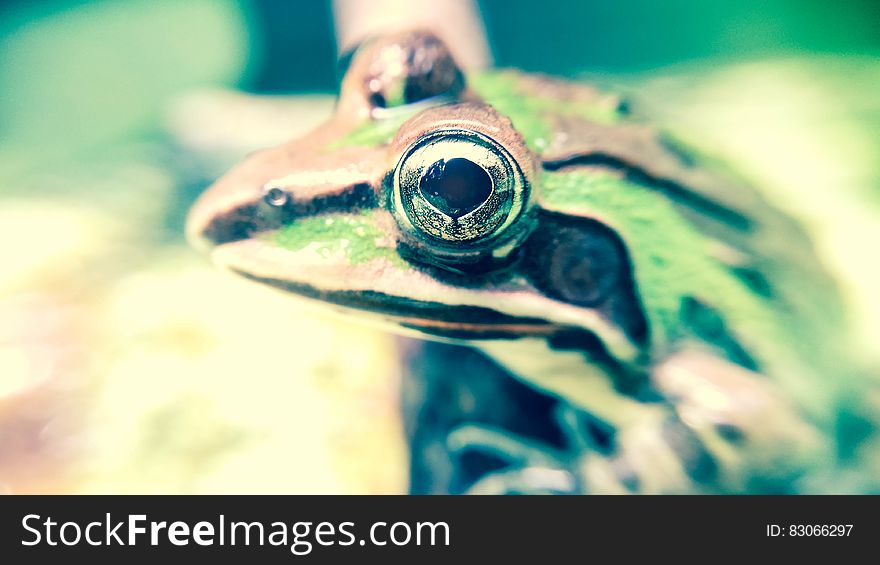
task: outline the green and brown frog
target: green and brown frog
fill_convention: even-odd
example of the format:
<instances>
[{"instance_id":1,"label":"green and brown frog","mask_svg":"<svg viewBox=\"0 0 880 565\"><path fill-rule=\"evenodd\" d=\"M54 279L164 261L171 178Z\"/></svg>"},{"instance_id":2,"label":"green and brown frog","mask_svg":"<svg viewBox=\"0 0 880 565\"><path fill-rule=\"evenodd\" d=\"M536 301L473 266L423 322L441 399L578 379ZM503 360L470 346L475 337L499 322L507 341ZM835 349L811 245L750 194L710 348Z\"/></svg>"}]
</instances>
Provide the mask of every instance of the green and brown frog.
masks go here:
<instances>
[{"instance_id":1,"label":"green and brown frog","mask_svg":"<svg viewBox=\"0 0 880 565\"><path fill-rule=\"evenodd\" d=\"M873 432L870 412L862 406L863 377L848 366L841 309L833 283L816 262L807 233L729 171L629 111L624 100L590 86L510 71L487 71L464 75L441 40L427 32L407 32L367 42L356 51L344 78L334 117L304 137L252 155L206 190L189 215L188 237L220 266L237 274L446 345L423 346L432 361L409 375L435 383L420 390L410 437L430 424L430 414L468 393L472 407L441 430L430 455L423 440L413 442L414 463L430 476L432 461L482 461L466 480L434 482L415 491L633 493L828 492L872 489L869 471L859 468ZM445 378L454 384L442 398L431 392ZM474 388L489 373L492 385Z\"/></svg>"}]
</instances>

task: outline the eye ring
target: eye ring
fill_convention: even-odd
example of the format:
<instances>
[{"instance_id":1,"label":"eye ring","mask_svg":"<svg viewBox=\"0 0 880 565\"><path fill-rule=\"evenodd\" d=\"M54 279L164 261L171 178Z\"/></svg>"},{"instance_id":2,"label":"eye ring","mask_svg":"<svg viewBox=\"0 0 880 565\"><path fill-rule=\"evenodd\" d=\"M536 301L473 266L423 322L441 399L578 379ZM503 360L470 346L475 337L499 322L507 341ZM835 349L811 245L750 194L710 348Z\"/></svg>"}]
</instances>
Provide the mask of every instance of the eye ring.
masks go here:
<instances>
[{"instance_id":1,"label":"eye ring","mask_svg":"<svg viewBox=\"0 0 880 565\"><path fill-rule=\"evenodd\" d=\"M433 131L418 138L402 154L393 172L392 211L404 234L440 258L453 259L500 247L514 238L519 230L510 229L529 203L530 186L517 162L501 144L482 133L462 128L447 128Z\"/></svg>"}]
</instances>

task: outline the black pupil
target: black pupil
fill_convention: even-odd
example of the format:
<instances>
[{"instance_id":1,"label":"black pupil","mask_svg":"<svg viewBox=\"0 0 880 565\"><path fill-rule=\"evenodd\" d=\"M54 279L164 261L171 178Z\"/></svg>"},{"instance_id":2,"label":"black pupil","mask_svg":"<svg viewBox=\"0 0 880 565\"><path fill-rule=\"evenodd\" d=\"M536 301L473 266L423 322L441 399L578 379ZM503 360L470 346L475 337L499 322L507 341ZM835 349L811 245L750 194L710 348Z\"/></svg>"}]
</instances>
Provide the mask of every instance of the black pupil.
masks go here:
<instances>
[{"instance_id":1,"label":"black pupil","mask_svg":"<svg viewBox=\"0 0 880 565\"><path fill-rule=\"evenodd\" d=\"M492 191L492 181L488 173L481 167L468 159L460 158L454 158L447 161L442 159L429 166L423 174L419 182L419 189L426 200L439 210L448 215L457 218L462 216L476 209L488 199Z\"/></svg>"}]
</instances>

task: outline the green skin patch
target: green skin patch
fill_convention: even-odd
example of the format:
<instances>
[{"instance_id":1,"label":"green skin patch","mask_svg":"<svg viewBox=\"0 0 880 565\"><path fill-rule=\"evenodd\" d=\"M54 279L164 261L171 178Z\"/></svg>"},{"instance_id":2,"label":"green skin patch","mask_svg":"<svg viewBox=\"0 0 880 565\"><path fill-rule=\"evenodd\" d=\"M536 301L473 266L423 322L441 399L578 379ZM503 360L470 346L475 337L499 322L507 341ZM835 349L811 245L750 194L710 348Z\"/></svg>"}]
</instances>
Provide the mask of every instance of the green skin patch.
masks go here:
<instances>
[{"instance_id":1,"label":"green skin patch","mask_svg":"<svg viewBox=\"0 0 880 565\"><path fill-rule=\"evenodd\" d=\"M513 71L494 71L474 74L468 77L468 85L500 113L509 117L517 130L525 139L529 148L539 154L546 148L552 133L552 124L545 116L552 115L577 116L601 124L612 124L621 121L622 117L616 108L616 104L603 104L601 99L594 105L584 103L537 96L521 87L520 73Z\"/></svg>"},{"instance_id":2,"label":"green skin patch","mask_svg":"<svg viewBox=\"0 0 880 565\"><path fill-rule=\"evenodd\" d=\"M625 242L631 257L638 292L649 320L656 351L663 352L685 337L705 341L683 318L683 306L688 298L694 298L720 313L720 320L767 373L779 375L780 383L815 414L822 414L827 407L816 403L822 396L815 391L834 387L834 380L822 376L841 373L840 361L831 342L822 338L829 333L809 317L779 301L757 295L726 265L712 256L710 249L714 241L700 232L685 218L679 214L665 196L648 188L631 183L610 173L575 171L544 172L541 178L541 197L547 208L574 215L579 213L597 218L614 229ZM715 338L710 342L733 356L722 340ZM799 292L799 286L790 291Z\"/></svg>"},{"instance_id":3,"label":"green skin patch","mask_svg":"<svg viewBox=\"0 0 880 565\"><path fill-rule=\"evenodd\" d=\"M356 127L345 136L328 145L327 149L332 150L344 147L375 147L389 144L393 139L401 125L414 114L402 113L386 119L375 121L368 120Z\"/></svg>"},{"instance_id":4,"label":"green skin patch","mask_svg":"<svg viewBox=\"0 0 880 565\"><path fill-rule=\"evenodd\" d=\"M276 231L263 235L264 239L290 251L299 251L311 245L316 245L318 253L325 258L343 251L349 263L360 264L376 259L385 259L401 269L410 268L393 248L378 244L386 235L377 227L373 217L378 211L369 210L358 213L331 213L299 219Z\"/></svg>"},{"instance_id":5,"label":"green skin patch","mask_svg":"<svg viewBox=\"0 0 880 565\"><path fill-rule=\"evenodd\" d=\"M774 333L771 322L773 313L767 302L752 292L723 265L712 259L708 252L711 243L680 215L664 197L609 173L570 171L568 172L544 172L541 179L542 198L548 207L574 214L580 213L595 217L614 228L626 242L633 262L640 295L646 309L656 339L667 342L680 338L683 326L680 319L681 300L686 297L693 297L707 302L717 309L728 314L734 328L750 326L749 330L761 330L762 337L769 338Z\"/></svg>"}]
</instances>

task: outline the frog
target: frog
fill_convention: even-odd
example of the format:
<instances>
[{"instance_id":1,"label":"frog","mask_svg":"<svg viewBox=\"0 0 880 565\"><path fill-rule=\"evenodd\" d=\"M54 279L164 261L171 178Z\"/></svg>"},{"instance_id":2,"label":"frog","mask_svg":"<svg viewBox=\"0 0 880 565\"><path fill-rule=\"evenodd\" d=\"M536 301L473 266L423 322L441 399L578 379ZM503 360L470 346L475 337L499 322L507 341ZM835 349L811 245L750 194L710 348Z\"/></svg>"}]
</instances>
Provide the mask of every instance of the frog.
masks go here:
<instances>
[{"instance_id":1,"label":"frog","mask_svg":"<svg viewBox=\"0 0 880 565\"><path fill-rule=\"evenodd\" d=\"M864 371L848 365L845 312L834 279L823 269L806 228L774 206L732 167L634 111L627 99L590 84L507 69L463 71L442 39L428 30L412 30L366 40L350 56L332 117L303 137L251 154L205 190L188 213L188 240L225 270L418 340L415 350L428 357L433 386L423 387L419 406L442 410L464 396L475 407L434 432L447 463L475 453L485 462L464 483L433 490L481 493L673 494L856 492L876 490L864 465L876 431ZM414 441L412 462L430 476L432 461ZM437 381L451 388L435 395Z\"/></svg>"}]
</instances>

